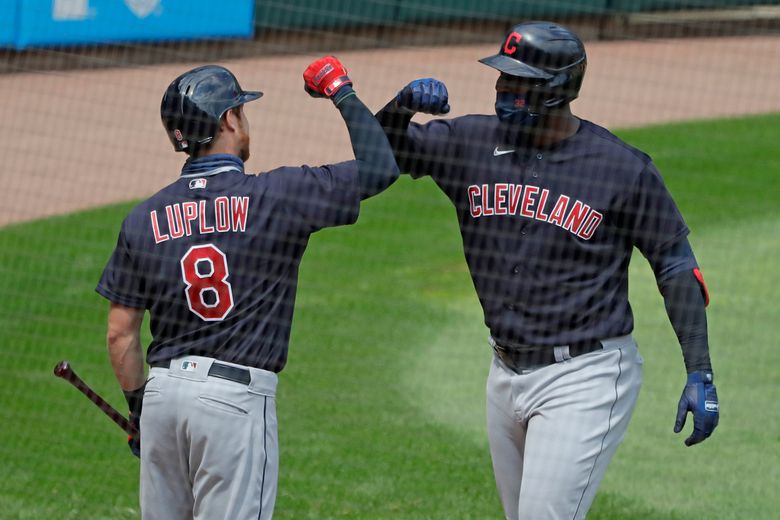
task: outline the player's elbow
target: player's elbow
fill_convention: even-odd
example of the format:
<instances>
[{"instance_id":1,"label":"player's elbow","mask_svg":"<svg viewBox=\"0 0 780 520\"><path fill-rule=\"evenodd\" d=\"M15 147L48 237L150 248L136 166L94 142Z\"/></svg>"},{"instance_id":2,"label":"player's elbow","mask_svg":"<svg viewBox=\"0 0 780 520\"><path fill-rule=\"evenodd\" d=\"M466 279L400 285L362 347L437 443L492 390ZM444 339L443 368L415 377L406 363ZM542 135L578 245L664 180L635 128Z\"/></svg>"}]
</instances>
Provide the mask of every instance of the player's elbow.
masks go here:
<instances>
[{"instance_id":1,"label":"player's elbow","mask_svg":"<svg viewBox=\"0 0 780 520\"><path fill-rule=\"evenodd\" d=\"M107 349L111 352L123 351L128 349L136 344L140 344L140 334L136 331L109 327L106 337Z\"/></svg>"},{"instance_id":2,"label":"player's elbow","mask_svg":"<svg viewBox=\"0 0 780 520\"><path fill-rule=\"evenodd\" d=\"M400 174L400 170L395 158L391 155L387 165L388 173L387 177L389 180L388 186L395 182L399 178Z\"/></svg>"},{"instance_id":3,"label":"player's elbow","mask_svg":"<svg viewBox=\"0 0 780 520\"><path fill-rule=\"evenodd\" d=\"M106 339L109 350L113 350L126 348L127 345L139 342L141 325L143 320L144 310L123 306L118 304L112 303L108 317L107 334Z\"/></svg>"},{"instance_id":4,"label":"player's elbow","mask_svg":"<svg viewBox=\"0 0 780 520\"><path fill-rule=\"evenodd\" d=\"M386 157L370 164L358 164L359 171L361 200L377 194L385 190L397 180L400 175L400 171L397 164L391 153L389 158Z\"/></svg>"}]
</instances>

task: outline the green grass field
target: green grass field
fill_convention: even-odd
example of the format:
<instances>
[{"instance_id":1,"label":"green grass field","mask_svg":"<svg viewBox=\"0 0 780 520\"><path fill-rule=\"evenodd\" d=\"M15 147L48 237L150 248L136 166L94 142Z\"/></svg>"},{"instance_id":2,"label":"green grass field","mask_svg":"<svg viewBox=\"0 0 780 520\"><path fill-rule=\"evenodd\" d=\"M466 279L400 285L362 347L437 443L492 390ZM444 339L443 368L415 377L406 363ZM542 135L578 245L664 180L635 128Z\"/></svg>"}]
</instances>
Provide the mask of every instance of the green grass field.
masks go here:
<instances>
[{"instance_id":1,"label":"green grass field","mask_svg":"<svg viewBox=\"0 0 780 520\"><path fill-rule=\"evenodd\" d=\"M278 398L281 452L277 519L498 519L502 515L493 480L483 418L484 382L491 355L478 303L465 266L452 207L430 181L403 178L386 193L365 203L359 224L315 234L303 261L289 362L281 376ZM672 431L677 402L685 377L681 355L648 266L637 253L632 264L631 295L636 318L636 336L645 360L645 385L625 442L615 457L588 518L597 519L777 519L776 490L780 484L780 352L778 346L780 227L780 159L775 151L780 138L780 115L622 131L621 137L652 154L693 231L690 238L712 293L709 315L711 347L722 410L720 426L711 440L690 449ZM0 398L0 519L137 519L138 461L129 454L123 434L69 385L51 375L54 364L64 357L99 392L122 409L124 402L111 370L103 343L107 303L92 290L115 242L119 224L131 205L127 204L0 229Z\"/></svg>"}]
</instances>

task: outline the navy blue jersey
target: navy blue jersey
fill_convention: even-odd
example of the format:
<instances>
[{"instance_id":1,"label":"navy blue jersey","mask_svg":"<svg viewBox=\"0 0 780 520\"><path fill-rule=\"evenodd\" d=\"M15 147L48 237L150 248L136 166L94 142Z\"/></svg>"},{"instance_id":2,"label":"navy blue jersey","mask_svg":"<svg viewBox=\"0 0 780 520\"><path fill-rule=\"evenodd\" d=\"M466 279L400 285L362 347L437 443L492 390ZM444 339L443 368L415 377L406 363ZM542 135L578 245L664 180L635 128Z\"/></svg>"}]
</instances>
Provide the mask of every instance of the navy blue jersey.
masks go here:
<instances>
[{"instance_id":1,"label":"navy blue jersey","mask_svg":"<svg viewBox=\"0 0 780 520\"><path fill-rule=\"evenodd\" d=\"M114 303L150 310L152 341L147 353L147 362L153 366L183 355L201 355L276 372L285 366L300 262L311 233L323 228L354 223L359 214L360 194L356 161L318 167L283 167L257 176L244 174L242 160L230 155L214 155L187 162L179 179L133 209L123 223L116 247L95 290Z\"/></svg>"},{"instance_id":2,"label":"navy blue jersey","mask_svg":"<svg viewBox=\"0 0 780 520\"><path fill-rule=\"evenodd\" d=\"M666 248L687 235L689 230L649 156L628 145L600 126L584 120L575 135L547 149L517 151L501 142L496 116L471 115L448 120L434 120L424 125L410 124L403 154L396 154L401 170L418 177L429 174L456 207L467 263L492 336L501 344L559 345L627 334L633 330L633 318L628 299L628 266L634 246L647 256Z\"/></svg>"}]
</instances>

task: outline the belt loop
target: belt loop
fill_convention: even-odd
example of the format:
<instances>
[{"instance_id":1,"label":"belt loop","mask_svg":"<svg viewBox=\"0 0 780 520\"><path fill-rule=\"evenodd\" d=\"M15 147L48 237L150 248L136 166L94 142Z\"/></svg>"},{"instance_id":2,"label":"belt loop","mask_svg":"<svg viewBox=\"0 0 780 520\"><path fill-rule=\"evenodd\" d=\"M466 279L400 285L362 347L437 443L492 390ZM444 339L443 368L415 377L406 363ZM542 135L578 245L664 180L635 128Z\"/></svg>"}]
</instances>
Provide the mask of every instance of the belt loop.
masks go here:
<instances>
[{"instance_id":1,"label":"belt loop","mask_svg":"<svg viewBox=\"0 0 780 520\"><path fill-rule=\"evenodd\" d=\"M572 358L570 354L569 345L564 345L562 346L557 346L553 347L555 361L559 363Z\"/></svg>"}]
</instances>

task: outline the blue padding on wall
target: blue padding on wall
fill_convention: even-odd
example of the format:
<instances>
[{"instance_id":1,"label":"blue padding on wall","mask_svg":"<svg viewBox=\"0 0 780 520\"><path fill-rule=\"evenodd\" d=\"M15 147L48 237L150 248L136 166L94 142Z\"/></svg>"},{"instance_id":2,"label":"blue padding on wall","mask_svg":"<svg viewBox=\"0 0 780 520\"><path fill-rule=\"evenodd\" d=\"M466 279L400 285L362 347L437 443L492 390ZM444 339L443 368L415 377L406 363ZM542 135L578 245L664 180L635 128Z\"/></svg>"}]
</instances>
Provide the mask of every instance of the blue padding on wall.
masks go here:
<instances>
[{"instance_id":1,"label":"blue padding on wall","mask_svg":"<svg viewBox=\"0 0 780 520\"><path fill-rule=\"evenodd\" d=\"M25 0L20 6L16 39L16 47L114 43L118 42L182 40L213 37L252 37L254 32L254 0Z\"/></svg>"},{"instance_id":2,"label":"blue padding on wall","mask_svg":"<svg viewBox=\"0 0 780 520\"><path fill-rule=\"evenodd\" d=\"M10 47L14 45L16 38L16 29L17 15L19 0L5 0L0 3L0 47Z\"/></svg>"}]
</instances>

